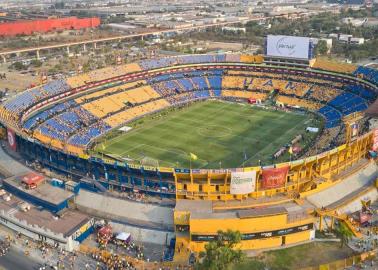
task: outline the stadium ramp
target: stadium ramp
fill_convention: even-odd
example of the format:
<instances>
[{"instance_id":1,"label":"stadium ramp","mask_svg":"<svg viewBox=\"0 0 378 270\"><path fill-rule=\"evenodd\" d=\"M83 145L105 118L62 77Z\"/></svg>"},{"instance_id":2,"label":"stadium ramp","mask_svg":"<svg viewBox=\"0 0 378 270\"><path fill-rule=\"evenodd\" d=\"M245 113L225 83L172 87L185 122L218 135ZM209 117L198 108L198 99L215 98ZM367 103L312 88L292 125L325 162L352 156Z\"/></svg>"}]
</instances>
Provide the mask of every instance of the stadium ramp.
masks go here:
<instances>
[{"instance_id":1,"label":"stadium ramp","mask_svg":"<svg viewBox=\"0 0 378 270\"><path fill-rule=\"evenodd\" d=\"M374 184L378 175L376 162L370 161L362 169L347 176L341 181L329 188L309 196L305 199L311 204L316 207L315 211L319 219L319 229L321 230L326 223L323 224L323 218L327 217L331 219L331 229L333 228L334 220L339 220L339 222L344 223L356 237L360 238L362 235L355 226L349 219L348 215L362 209L361 199L365 199L374 200L378 199L378 191Z\"/></svg>"},{"instance_id":2,"label":"stadium ramp","mask_svg":"<svg viewBox=\"0 0 378 270\"><path fill-rule=\"evenodd\" d=\"M366 188L370 187L378 176L377 166L374 162L370 162L360 170L348 176L343 180L333 186L329 188L314 194L310 195L306 198L309 202L318 208L333 208L337 207L336 202L347 201L354 198L355 193Z\"/></svg>"}]
</instances>

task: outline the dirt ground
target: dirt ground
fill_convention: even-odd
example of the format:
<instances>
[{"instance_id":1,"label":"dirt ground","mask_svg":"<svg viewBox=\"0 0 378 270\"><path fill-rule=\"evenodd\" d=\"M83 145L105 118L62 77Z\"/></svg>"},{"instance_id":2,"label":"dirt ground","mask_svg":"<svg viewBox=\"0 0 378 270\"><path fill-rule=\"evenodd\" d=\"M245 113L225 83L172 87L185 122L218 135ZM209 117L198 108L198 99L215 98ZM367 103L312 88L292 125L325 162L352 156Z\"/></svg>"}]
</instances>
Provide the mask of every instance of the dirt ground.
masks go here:
<instances>
[{"instance_id":1,"label":"dirt ground","mask_svg":"<svg viewBox=\"0 0 378 270\"><path fill-rule=\"evenodd\" d=\"M243 46L242 43L232 43L220 42L216 42L206 41L205 43L208 49L215 50L227 50L238 51L242 50Z\"/></svg>"},{"instance_id":2,"label":"dirt ground","mask_svg":"<svg viewBox=\"0 0 378 270\"><path fill-rule=\"evenodd\" d=\"M6 73L6 79L0 79L0 91L4 91L7 87L11 92L18 92L22 90L25 90L31 84L36 83L38 79L38 77L32 75L28 73L29 74L21 74L20 72L14 71L9 72L7 66L5 65L0 65L0 74Z\"/></svg>"}]
</instances>

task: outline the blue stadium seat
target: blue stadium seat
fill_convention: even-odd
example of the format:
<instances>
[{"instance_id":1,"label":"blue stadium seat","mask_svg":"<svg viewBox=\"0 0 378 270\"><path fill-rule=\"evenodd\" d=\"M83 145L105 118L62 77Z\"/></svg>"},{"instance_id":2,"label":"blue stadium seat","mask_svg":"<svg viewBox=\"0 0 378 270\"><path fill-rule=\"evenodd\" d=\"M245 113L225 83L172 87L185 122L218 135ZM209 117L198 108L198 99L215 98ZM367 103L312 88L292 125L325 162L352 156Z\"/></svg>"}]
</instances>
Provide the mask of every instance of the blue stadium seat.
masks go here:
<instances>
[{"instance_id":1,"label":"blue stadium seat","mask_svg":"<svg viewBox=\"0 0 378 270\"><path fill-rule=\"evenodd\" d=\"M337 110L330 106L326 105L318 110L318 112L322 115L323 115L326 120L325 127L327 128L331 128L339 125L342 117L342 114Z\"/></svg>"},{"instance_id":2,"label":"blue stadium seat","mask_svg":"<svg viewBox=\"0 0 378 270\"><path fill-rule=\"evenodd\" d=\"M374 92L367 89L360 85L349 85L345 87L345 90L353 93L362 97L363 98L373 101L374 99L375 101L376 95Z\"/></svg>"},{"instance_id":3,"label":"blue stadium seat","mask_svg":"<svg viewBox=\"0 0 378 270\"><path fill-rule=\"evenodd\" d=\"M354 71L354 75L358 76L362 76L363 78L375 83L376 84L378 84L378 70L371 68L360 66Z\"/></svg>"},{"instance_id":4,"label":"blue stadium seat","mask_svg":"<svg viewBox=\"0 0 378 270\"><path fill-rule=\"evenodd\" d=\"M4 106L7 110L18 113L22 110L27 108L38 101L44 98L50 97L55 95L61 93L68 91L71 87L63 80L57 80L49 83L43 86L27 90L18 95L18 97L10 100L10 101L5 103Z\"/></svg>"}]
</instances>

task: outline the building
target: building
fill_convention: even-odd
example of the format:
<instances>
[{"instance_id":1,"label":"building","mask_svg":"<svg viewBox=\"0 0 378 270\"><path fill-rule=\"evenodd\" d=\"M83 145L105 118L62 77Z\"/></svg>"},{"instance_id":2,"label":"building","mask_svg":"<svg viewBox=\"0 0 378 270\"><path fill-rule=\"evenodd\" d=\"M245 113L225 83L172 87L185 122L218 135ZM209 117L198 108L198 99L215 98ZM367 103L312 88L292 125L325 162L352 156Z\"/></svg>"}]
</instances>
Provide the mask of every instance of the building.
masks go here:
<instances>
[{"instance_id":1,"label":"building","mask_svg":"<svg viewBox=\"0 0 378 270\"><path fill-rule=\"evenodd\" d=\"M87 215L77 211L67 209L61 216L55 215L46 210L41 210L40 208L33 205L28 205L28 207L23 207L26 203L19 198L14 196L10 196L5 199L5 197L0 198L0 224L12 230L20 233L36 241L44 241L52 245L56 244L68 251L77 250L81 242L87 238L89 234L93 232L94 219Z\"/></svg>"},{"instance_id":2,"label":"building","mask_svg":"<svg viewBox=\"0 0 378 270\"><path fill-rule=\"evenodd\" d=\"M246 33L246 28L244 27L222 27L222 31L230 32L239 33Z\"/></svg>"},{"instance_id":3,"label":"building","mask_svg":"<svg viewBox=\"0 0 378 270\"><path fill-rule=\"evenodd\" d=\"M68 30L76 30L86 28L92 28L100 26L100 19L95 17L93 18L84 18L80 19L76 17L66 17L68 18L48 19L41 20L21 21L9 22L0 24L0 37L10 36L25 35L31 35L35 33L45 33L53 31Z\"/></svg>"},{"instance_id":4,"label":"building","mask_svg":"<svg viewBox=\"0 0 378 270\"><path fill-rule=\"evenodd\" d=\"M176 228L177 242L181 242L188 243L191 250L195 252L203 251L205 244L212 240L216 239L218 230L236 230L242 232L242 240L240 248L244 250L270 248L311 240L315 237L315 229L314 225L315 219L307 213L305 208L292 203L281 204L270 207L265 207L244 209L242 204L235 204L233 210L231 204L222 208L210 201L184 200L177 200L174 215L174 220Z\"/></svg>"}]
</instances>

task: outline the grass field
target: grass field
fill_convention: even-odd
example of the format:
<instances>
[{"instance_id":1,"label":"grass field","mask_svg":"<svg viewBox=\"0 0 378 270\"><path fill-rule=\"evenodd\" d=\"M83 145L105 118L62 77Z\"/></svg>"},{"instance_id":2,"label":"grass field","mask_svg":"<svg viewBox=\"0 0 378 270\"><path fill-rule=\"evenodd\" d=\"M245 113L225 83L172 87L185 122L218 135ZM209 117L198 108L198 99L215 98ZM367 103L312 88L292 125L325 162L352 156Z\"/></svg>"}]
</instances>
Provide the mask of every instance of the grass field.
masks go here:
<instances>
[{"instance_id":1,"label":"grass field","mask_svg":"<svg viewBox=\"0 0 378 270\"><path fill-rule=\"evenodd\" d=\"M263 270L267 269L274 270L284 270L299 269L316 266L350 257L354 254L352 249L351 249L345 245L341 248L339 242L313 242L288 248L264 252L257 257L247 258L244 263L234 266L232 270Z\"/></svg>"},{"instance_id":2,"label":"grass field","mask_svg":"<svg viewBox=\"0 0 378 270\"><path fill-rule=\"evenodd\" d=\"M315 120L309 115L270 110L234 103L219 101L205 101L180 109L169 112L163 112L156 115L148 116L128 125L133 127L133 129L121 135L97 144L96 151L122 158L126 158L138 161L142 160L151 165L186 167L190 167L189 152L197 155L198 159L192 162L192 168L226 168L257 165L259 160L266 163L270 163L272 154L289 142L297 135L304 132L305 127L316 125Z\"/></svg>"}]
</instances>

